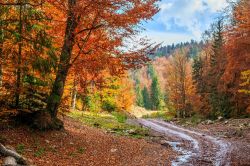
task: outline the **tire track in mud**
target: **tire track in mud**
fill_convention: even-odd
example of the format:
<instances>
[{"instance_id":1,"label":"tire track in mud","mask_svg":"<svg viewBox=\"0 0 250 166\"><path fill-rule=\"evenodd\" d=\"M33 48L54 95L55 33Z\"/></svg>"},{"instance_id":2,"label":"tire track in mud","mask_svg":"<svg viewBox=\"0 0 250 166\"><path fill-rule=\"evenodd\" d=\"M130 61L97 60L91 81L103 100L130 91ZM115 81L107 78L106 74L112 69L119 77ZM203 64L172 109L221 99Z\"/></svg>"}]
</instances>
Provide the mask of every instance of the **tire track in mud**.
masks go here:
<instances>
[{"instance_id":1,"label":"tire track in mud","mask_svg":"<svg viewBox=\"0 0 250 166\"><path fill-rule=\"evenodd\" d=\"M172 140L168 142L173 148L176 151L180 154L176 160L172 162L172 166L187 166L191 165L218 166L230 166L230 155L231 147L230 143L216 138L209 135L190 130L159 120L152 120L138 119L139 123L153 130L163 134L168 140Z\"/></svg>"}]
</instances>

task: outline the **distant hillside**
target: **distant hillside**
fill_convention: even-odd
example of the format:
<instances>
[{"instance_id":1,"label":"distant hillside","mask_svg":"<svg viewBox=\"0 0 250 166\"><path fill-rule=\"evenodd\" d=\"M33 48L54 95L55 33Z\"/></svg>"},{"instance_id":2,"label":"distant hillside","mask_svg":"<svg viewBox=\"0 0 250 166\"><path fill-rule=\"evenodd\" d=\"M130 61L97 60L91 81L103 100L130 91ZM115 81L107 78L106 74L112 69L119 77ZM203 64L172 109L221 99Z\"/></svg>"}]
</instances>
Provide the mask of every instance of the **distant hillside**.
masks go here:
<instances>
[{"instance_id":1,"label":"distant hillside","mask_svg":"<svg viewBox=\"0 0 250 166\"><path fill-rule=\"evenodd\" d=\"M152 60L150 64L132 73L132 78L134 81L136 98L136 102L138 106L146 108L145 104L145 100L152 104L153 103L155 102L151 101L147 101L152 99L152 97L154 93L158 93L156 94L159 95L159 100L164 101L166 101L167 97L168 82L169 66L169 57L181 49L186 50L186 56L191 59L199 55L199 54L202 50L203 45L204 46L203 42L197 42L193 40L189 42L181 43L164 46L159 47L155 52L154 54L149 56ZM152 86L153 80L156 76L157 82L158 92L152 92ZM144 94L147 93L149 94Z\"/></svg>"},{"instance_id":2,"label":"distant hillside","mask_svg":"<svg viewBox=\"0 0 250 166\"><path fill-rule=\"evenodd\" d=\"M179 49L183 48L187 48L189 51L187 56L190 58L193 58L197 56L202 49L204 45L203 41L199 42L196 41L192 40L189 42L181 42L181 43L164 46L159 47L153 55L150 55L151 60L152 59L151 63L158 77L161 89L164 91L166 87L166 72L168 64L168 62L167 58L173 54L173 53ZM147 66L137 71L133 74L133 79L135 80L139 80L140 84L141 87L147 86L145 87L149 88L150 86L152 77L151 79L149 72L148 74L148 66Z\"/></svg>"},{"instance_id":3,"label":"distant hillside","mask_svg":"<svg viewBox=\"0 0 250 166\"><path fill-rule=\"evenodd\" d=\"M178 49L183 48L188 48L189 50L188 56L191 57L196 57L199 52L204 44L202 41L199 42L192 40L189 42L183 42L176 44L168 45L159 47L154 54L150 56L151 59L155 59L157 57L167 57L169 56Z\"/></svg>"}]
</instances>

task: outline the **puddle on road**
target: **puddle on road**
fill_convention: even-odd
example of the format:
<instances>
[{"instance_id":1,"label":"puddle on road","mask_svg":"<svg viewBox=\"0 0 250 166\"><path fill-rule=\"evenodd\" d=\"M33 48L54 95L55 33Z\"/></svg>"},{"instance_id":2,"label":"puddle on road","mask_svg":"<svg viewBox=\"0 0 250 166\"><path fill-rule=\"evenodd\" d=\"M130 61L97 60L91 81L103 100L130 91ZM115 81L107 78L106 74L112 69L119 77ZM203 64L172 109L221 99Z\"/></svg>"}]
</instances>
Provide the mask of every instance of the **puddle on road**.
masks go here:
<instances>
[{"instance_id":1,"label":"puddle on road","mask_svg":"<svg viewBox=\"0 0 250 166\"><path fill-rule=\"evenodd\" d=\"M199 139L209 141L211 144L211 146L216 146L216 150L212 149L213 147L207 149L214 153L214 155L211 159L207 160L211 162L216 166L230 166L230 157L229 155L231 150L230 145L231 144L227 142L208 135L190 130L176 126L172 124L157 120L150 120L140 119L139 122L141 124L152 129L153 130L166 135L167 136L171 136L177 138L181 139L180 140L179 142L173 141L175 142L168 142L172 147L172 148L180 154L175 161L172 162L172 166L191 166L194 164L191 164L193 158L194 159L204 158L207 156L201 156L203 151L201 149L199 144L202 144L202 141L199 142ZM182 140L188 141L191 146L191 148L187 148L183 147ZM196 139L193 135L200 138Z\"/></svg>"},{"instance_id":2,"label":"puddle on road","mask_svg":"<svg viewBox=\"0 0 250 166\"><path fill-rule=\"evenodd\" d=\"M176 152L180 153L180 154L174 162L173 160L171 165L174 166L188 166L188 162L190 158L194 155L192 152L186 150L181 147L181 143L179 142L174 142L166 141L166 143L168 143Z\"/></svg>"},{"instance_id":3,"label":"puddle on road","mask_svg":"<svg viewBox=\"0 0 250 166\"><path fill-rule=\"evenodd\" d=\"M199 136L204 139L206 139L210 141L215 145L219 146L219 149L217 149L216 155L214 160L211 162L213 162L215 166L230 166L230 157L229 155L231 150L230 146L231 146L229 142L226 142L222 140L220 140L214 137L210 136L206 134L201 133L193 131L183 128L181 128L172 124L160 121L156 121L157 122L169 127L189 133ZM191 157L193 153L192 152L190 157ZM155 123L155 120L153 120L154 121ZM183 138L185 138L184 136ZM185 134L184 135L185 137Z\"/></svg>"},{"instance_id":4,"label":"puddle on road","mask_svg":"<svg viewBox=\"0 0 250 166\"><path fill-rule=\"evenodd\" d=\"M192 146L192 147L190 150L183 147L182 146L182 141L178 142L168 142L176 152L180 153L180 154L175 161L172 162L172 166L192 166L192 164L189 164L191 157L193 157L198 156L200 151L199 142L195 139L188 135L177 130L170 129L153 122L141 119L140 122L141 124L154 130L158 132L163 133L166 135L170 135L175 137L177 138L181 138L181 140L184 140L189 142Z\"/></svg>"}]
</instances>

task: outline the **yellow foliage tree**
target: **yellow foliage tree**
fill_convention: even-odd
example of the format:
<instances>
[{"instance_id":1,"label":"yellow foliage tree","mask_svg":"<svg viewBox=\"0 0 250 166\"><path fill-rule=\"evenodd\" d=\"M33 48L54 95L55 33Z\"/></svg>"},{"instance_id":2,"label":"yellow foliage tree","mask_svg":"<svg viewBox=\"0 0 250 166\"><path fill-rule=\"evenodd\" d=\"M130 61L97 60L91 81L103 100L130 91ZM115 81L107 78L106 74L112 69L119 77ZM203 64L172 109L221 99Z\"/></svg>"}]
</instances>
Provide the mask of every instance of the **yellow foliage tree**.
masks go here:
<instances>
[{"instance_id":1,"label":"yellow foliage tree","mask_svg":"<svg viewBox=\"0 0 250 166\"><path fill-rule=\"evenodd\" d=\"M245 70L247 71L242 71L241 74L241 79L243 82L239 85L242 87L239 91L238 89L238 92L248 94L250 94L250 70Z\"/></svg>"}]
</instances>

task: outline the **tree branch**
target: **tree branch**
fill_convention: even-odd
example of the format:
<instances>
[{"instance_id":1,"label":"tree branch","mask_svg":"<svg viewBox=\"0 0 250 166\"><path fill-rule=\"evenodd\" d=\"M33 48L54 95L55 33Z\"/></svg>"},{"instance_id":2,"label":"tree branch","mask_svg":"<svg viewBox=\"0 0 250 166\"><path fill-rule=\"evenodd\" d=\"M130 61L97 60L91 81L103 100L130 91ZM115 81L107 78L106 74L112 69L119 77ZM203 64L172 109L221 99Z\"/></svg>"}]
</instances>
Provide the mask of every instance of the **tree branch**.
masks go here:
<instances>
[{"instance_id":1,"label":"tree branch","mask_svg":"<svg viewBox=\"0 0 250 166\"><path fill-rule=\"evenodd\" d=\"M79 31L75 34L77 35L86 31L94 30L99 28L103 26L103 24L98 24L100 25L92 26L91 28L87 28Z\"/></svg>"}]
</instances>

